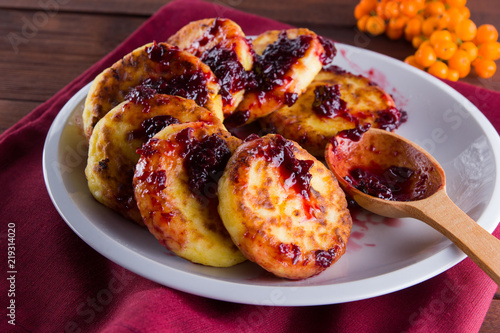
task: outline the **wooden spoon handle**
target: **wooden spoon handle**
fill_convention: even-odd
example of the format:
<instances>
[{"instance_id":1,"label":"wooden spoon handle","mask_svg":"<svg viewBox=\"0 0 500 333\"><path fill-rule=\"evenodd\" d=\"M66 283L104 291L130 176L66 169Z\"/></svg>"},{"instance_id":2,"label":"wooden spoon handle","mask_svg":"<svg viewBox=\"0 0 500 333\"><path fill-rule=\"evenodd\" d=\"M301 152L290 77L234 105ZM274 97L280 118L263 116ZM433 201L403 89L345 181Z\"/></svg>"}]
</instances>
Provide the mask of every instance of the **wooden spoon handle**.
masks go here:
<instances>
[{"instance_id":1,"label":"wooden spoon handle","mask_svg":"<svg viewBox=\"0 0 500 333\"><path fill-rule=\"evenodd\" d=\"M448 238L456 245L500 286L500 240L489 233L468 216L453 203L444 190L442 190L426 200L415 201L413 206L416 210L412 212L413 217L417 218L425 222L432 227L439 231Z\"/></svg>"}]
</instances>

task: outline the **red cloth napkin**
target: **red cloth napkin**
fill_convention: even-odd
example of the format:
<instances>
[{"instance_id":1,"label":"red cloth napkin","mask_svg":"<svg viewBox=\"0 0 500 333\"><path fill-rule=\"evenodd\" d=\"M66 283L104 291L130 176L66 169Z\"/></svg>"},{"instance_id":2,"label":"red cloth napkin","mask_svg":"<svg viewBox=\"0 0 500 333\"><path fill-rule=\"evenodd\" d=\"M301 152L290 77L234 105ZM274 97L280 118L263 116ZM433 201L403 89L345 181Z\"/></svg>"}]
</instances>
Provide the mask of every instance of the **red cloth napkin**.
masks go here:
<instances>
[{"instance_id":1,"label":"red cloth napkin","mask_svg":"<svg viewBox=\"0 0 500 333\"><path fill-rule=\"evenodd\" d=\"M115 50L54 96L0 136L1 231L2 277L0 284L2 315L0 321L0 331L66 332L184 332L201 331L208 332L231 331L287 332L298 331L387 332L473 332L479 330L497 287L469 258L444 273L418 285L386 295L365 300L335 305L303 307L265 307L236 304L204 298L168 288L143 278L111 262L85 244L65 223L54 208L44 184L41 159L44 140L53 119L69 98L104 69L135 48L153 40L162 41L190 21L210 17L227 17L237 22L247 34L258 34L265 30L284 28L283 24L210 3L193 0L172 2L164 7ZM500 94L461 83L449 84L472 101L499 130L500 114L495 112L495 107L500 105ZM10 283L7 264L8 226L15 224L15 284ZM15 300L15 327L9 324L5 312L11 299ZM14 296L5 297L8 292L14 292Z\"/></svg>"}]
</instances>

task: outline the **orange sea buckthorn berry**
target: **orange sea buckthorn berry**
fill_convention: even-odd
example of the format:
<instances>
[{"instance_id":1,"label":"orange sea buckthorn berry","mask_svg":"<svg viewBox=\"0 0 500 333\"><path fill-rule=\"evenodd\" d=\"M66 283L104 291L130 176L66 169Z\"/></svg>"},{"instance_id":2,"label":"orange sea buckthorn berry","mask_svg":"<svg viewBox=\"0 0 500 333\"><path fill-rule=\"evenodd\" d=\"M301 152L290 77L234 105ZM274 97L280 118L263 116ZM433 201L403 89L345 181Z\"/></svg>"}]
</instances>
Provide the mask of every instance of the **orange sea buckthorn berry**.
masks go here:
<instances>
[{"instance_id":1,"label":"orange sea buckthorn berry","mask_svg":"<svg viewBox=\"0 0 500 333\"><path fill-rule=\"evenodd\" d=\"M361 32L366 32L366 23L370 15L363 15L357 22L357 26L358 30L363 31Z\"/></svg>"},{"instance_id":2,"label":"orange sea buckthorn berry","mask_svg":"<svg viewBox=\"0 0 500 333\"><path fill-rule=\"evenodd\" d=\"M448 15L449 19L448 25L447 28L452 31L455 31L456 26L463 20L463 17L458 8L453 7L449 9L448 9L446 13Z\"/></svg>"},{"instance_id":3,"label":"orange sea buckthorn berry","mask_svg":"<svg viewBox=\"0 0 500 333\"><path fill-rule=\"evenodd\" d=\"M482 44L488 42L494 42L498 40L498 32L496 28L493 25L489 24L483 24L477 28L477 32L475 41L477 45Z\"/></svg>"},{"instance_id":4,"label":"orange sea buckthorn berry","mask_svg":"<svg viewBox=\"0 0 500 333\"><path fill-rule=\"evenodd\" d=\"M412 39L416 36L420 35L421 31L422 22L417 18L411 18L407 23L405 28L404 29L405 36L408 41L412 41Z\"/></svg>"},{"instance_id":5,"label":"orange sea buckthorn berry","mask_svg":"<svg viewBox=\"0 0 500 333\"><path fill-rule=\"evenodd\" d=\"M470 10L466 7L457 7L458 10L462 16L463 19L469 19L470 17Z\"/></svg>"},{"instance_id":6,"label":"orange sea buckthorn berry","mask_svg":"<svg viewBox=\"0 0 500 333\"><path fill-rule=\"evenodd\" d=\"M453 56L448 60L448 64L449 68L457 70L459 74L459 78L463 78L467 76L469 74L471 66L471 63L466 52L462 50L457 50Z\"/></svg>"},{"instance_id":7,"label":"orange sea buckthorn berry","mask_svg":"<svg viewBox=\"0 0 500 333\"><path fill-rule=\"evenodd\" d=\"M425 18L422 14L418 14L413 18L419 19L422 23L425 19Z\"/></svg>"},{"instance_id":8,"label":"orange sea buckthorn berry","mask_svg":"<svg viewBox=\"0 0 500 333\"><path fill-rule=\"evenodd\" d=\"M458 44L458 38L455 32L451 32L452 39L452 43L453 42Z\"/></svg>"},{"instance_id":9,"label":"orange sea buckthorn berry","mask_svg":"<svg viewBox=\"0 0 500 333\"><path fill-rule=\"evenodd\" d=\"M358 3L355 7L354 12L354 16L356 20L358 20L362 17L369 14L371 12L359 4Z\"/></svg>"},{"instance_id":10,"label":"orange sea buckthorn berry","mask_svg":"<svg viewBox=\"0 0 500 333\"><path fill-rule=\"evenodd\" d=\"M423 38L425 37L420 36L416 36L412 38L412 46L416 49L418 49L420 46L426 39Z\"/></svg>"},{"instance_id":11,"label":"orange sea buckthorn berry","mask_svg":"<svg viewBox=\"0 0 500 333\"><path fill-rule=\"evenodd\" d=\"M405 64L406 63L412 65L414 62L415 64L415 57L414 55L410 55L408 56L404 59Z\"/></svg>"},{"instance_id":12,"label":"orange sea buckthorn berry","mask_svg":"<svg viewBox=\"0 0 500 333\"><path fill-rule=\"evenodd\" d=\"M421 70L424 70L425 68L416 62L415 57L414 55L409 55L411 56L406 57L404 61L406 63L412 66Z\"/></svg>"},{"instance_id":13,"label":"orange sea buckthorn berry","mask_svg":"<svg viewBox=\"0 0 500 333\"><path fill-rule=\"evenodd\" d=\"M441 59L446 60L450 59L455 53L457 50L457 44L454 43L450 41L445 40L435 44L433 46L437 57Z\"/></svg>"},{"instance_id":14,"label":"orange sea buckthorn berry","mask_svg":"<svg viewBox=\"0 0 500 333\"><path fill-rule=\"evenodd\" d=\"M467 0L446 0L446 4L450 6L451 7L464 7L466 4Z\"/></svg>"},{"instance_id":15,"label":"orange sea buckthorn berry","mask_svg":"<svg viewBox=\"0 0 500 333\"><path fill-rule=\"evenodd\" d=\"M371 16L367 19L366 26L366 31L372 35L375 36L379 35L385 32L386 25L384 21L381 17L377 16Z\"/></svg>"},{"instance_id":16,"label":"orange sea buckthorn berry","mask_svg":"<svg viewBox=\"0 0 500 333\"><path fill-rule=\"evenodd\" d=\"M386 18L390 19L391 18L395 18L399 16L400 15L399 2L397 1L387 1L385 5L384 13Z\"/></svg>"},{"instance_id":17,"label":"orange sea buckthorn berry","mask_svg":"<svg viewBox=\"0 0 500 333\"><path fill-rule=\"evenodd\" d=\"M441 15L440 15L437 26L437 30L443 30L448 28L450 21L451 20L449 15L448 12L446 12Z\"/></svg>"},{"instance_id":18,"label":"orange sea buckthorn berry","mask_svg":"<svg viewBox=\"0 0 500 333\"><path fill-rule=\"evenodd\" d=\"M419 10L424 9L425 7L426 0L414 0L414 1L416 4Z\"/></svg>"},{"instance_id":19,"label":"orange sea buckthorn berry","mask_svg":"<svg viewBox=\"0 0 500 333\"><path fill-rule=\"evenodd\" d=\"M440 61L435 61L427 70L427 72L439 78L445 79L448 75L448 67L444 62Z\"/></svg>"},{"instance_id":20,"label":"orange sea buckthorn berry","mask_svg":"<svg viewBox=\"0 0 500 333\"><path fill-rule=\"evenodd\" d=\"M475 60L477 58L478 54L478 48L473 42L467 41L469 42L463 42L459 47L459 49L464 50L468 55L471 62Z\"/></svg>"},{"instance_id":21,"label":"orange sea buckthorn berry","mask_svg":"<svg viewBox=\"0 0 500 333\"><path fill-rule=\"evenodd\" d=\"M404 15L410 18L411 18L417 15L419 8L418 9L418 4L414 1L409 0L407 1L402 1L400 4L400 12Z\"/></svg>"},{"instance_id":22,"label":"orange sea buckthorn berry","mask_svg":"<svg viewBox=\"0 0 500 333\"><path fill-rule=\"evenodd\" d=\"M439 43L446 41L452 41L452 36L450 32L446 30L436 30L430 35L429 40L433 46Z\"/></svg>"},{"instance_id":23,"label":"orange sea buckthorn berry","mask_svg":"<svg viewBox=\"0 0 500 333\"><path fill-rule=\"evenodd\" d=\"M425 39L420 45L419 47L428 46L432 48L433 48L432 45L428 39Z\"/></svg>"},{"instance_id":24,"label":"orange sea buckthorn berry","mask_svg":"<svg viewBox=\"0 0 500 333\"><path fill-rule=\"evenodd\" d=\"M378 3L378 0L361 0L359 3L360 5L370 11L375 9Z\"/></svg>"},{"instance_id":25,"label":"orange sea buckthorn berry","mask_svg":"<svg viewBox=\"0 0 500 333\"><path fill-rule=\"evenodd\" d=\"M496 64L493 60L480 58L477 58L472 64L473 67L475 72L479 77L484 78L491 78L495 73L497 68Z\"/></svg>"},{"instance_id":26,"label":"orange sea buckthorn berry","mask_svg":"<svg viewBox=\"0 0 500 333\"><path fill-rule=\"evenodd\" d=\"M429 37L436 29L439 22L439 18L437 17L430 17L426 19L425 19L422 24L422 34L427 37Z\"/></svg>"},{"instance_id":27,"label":"orange sea buckthorn berry","mask_svg":"<svg viewBox=\"0 0 500 333\"><path fill-rule=\"evenodd\" d=\"M425 7L425 13L426 15L431 17L434 16L438 16L444 13L446 9L444 3L440 1L435 1L431 2L428 2Z\"/></svg>"},{"instance_id":28,"label":"orange sea buckthorn berry","mask_svg":"<svg viewBox=\"0 0 500 333\"><path fill-rule=\"evenodd\" d=\"M400 16L402 17L392 18L390 19L388 23L388 27L391 29L396 30L403 30L407 24L408 18L404 16Z\"/></svg>"},{"instance_id":29,"label":"orange sea buckthorn berry","mask_svg":"<svg viewBox=\"0 0 500 333\"><path fill-rule=\"evenodd\" d=\"M470 41L474 39L476 35L477 31L477 28L475 24L472 20L468 19L463 19L465 20L460 21L455 28L455 33L456 33L458 38L459 38L463 41Z\"/></svg>"},{"instance_id":30,"label":"orange sea buckthorn berry","mask_svg":"<svg viewBox=\"0 0 500 333\"><path fill-rule=\"evenodd\" d=\"M375 9L376 15L384 20L388 19L385 14L385 10L386 2L379 2L376 7Z\"/></svg>"},{"instance_id":31,"label":"orange sea buckthorn berry","mask_svg":"<svg viewBox=\"0 0 500 333\"><path fill-rule=\"evenodd\" d=\"M401 29L388 29L390 28L386 29L386 35L389 39L394 40L400 39L403 35L404 33L404 31L401 27Z\"/></svg>"},{"instance_id":32,"label":"orange sea buckthorn berry","mask_svg":"<svg viewBox=\"0 0 500 333\"><path fill-rule=\"evenodd\" d=\"M436 60L437 59L436 54L433 48L429 45L421 45L418 49L415 54L415 61L420 65L425 68L426 68L432 65Z\"/></svg>"},{"instance_id":33,"label":"orange sea buckthorn berry","mask_svg":"<svg viewBox=\"0 0 500 333\"><path fill-rule=\"evenodd\" d=\"M422 42L418 48L420 48L424 46L430 46L428 47L433 48L431 42L429 42L429 40L424 37L424 41Z\"/></svg>"},{"instance_id":34,"label":"orange sea buckthorn berry","mask_svg":"<svg viewBox=\"0 0 500 333\"><path fill-rule=\"evenodd\" d=\"M478 56L485 58L485 59L496 60L500 59L500 43L495 41L496 42L489 42L481 44L478 47Z\"/></svg>"},{"instance_id":35,"label":"orange sea buckthorn berry","mask_svg":"<svg viewBox=\"0 0 500 333\"><path fill-rule=\"evenodd\" d=\"M454 69L448 68L448 73L446 79L447 79L451 81L458 81L459 77L459 73L458 71Z\"/></svg>"}]
</instances>

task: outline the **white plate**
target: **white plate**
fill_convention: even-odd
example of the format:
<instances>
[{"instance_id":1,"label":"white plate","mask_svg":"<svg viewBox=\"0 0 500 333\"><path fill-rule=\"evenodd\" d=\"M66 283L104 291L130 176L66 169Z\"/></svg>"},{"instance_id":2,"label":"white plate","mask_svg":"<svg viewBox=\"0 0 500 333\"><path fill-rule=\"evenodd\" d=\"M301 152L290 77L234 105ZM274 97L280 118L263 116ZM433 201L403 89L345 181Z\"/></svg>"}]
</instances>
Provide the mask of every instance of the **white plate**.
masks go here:
<instances>
[{"instance_id":1,"label":"white plate","mask_svg":"<svg viewBox=\"0 0 500 333\"><path fill-rule=\"evenodd\" d=\"M89 88L89 84L71 98L55 119L47 136L43 156L43 164L45 181L54 204L68 225L86 242L104 256L135 273L164 285L190 293L216 299L241 303L292 306L330 304L352 301L381 295L408 287L428 279L448 269L464 259L465 255L443 236L423 223L412 219L387 219L362 211L353 212L354 225L345 255L334 265L318 276L301 281L289 281L272 277L253 263L247 262L231 268L214 268L193 264L177 257L161 246L149 232L126 220L94 200L88 190L84 173L87 151L87 145L79 127L84 100ZM358 74L368 75L394 96L397 105L408 112L409 120L397 132L418 143L431 152L444 167L447 177L447 190L452 200L489 232L493 231L500 220L500 179L498 175L500 163L500 140L496 131L479 110L465 98L447 85L425 73L392 58L358 48L337 43L339 51L335 61L337 65Z\"/></svg>"}]
</instances>

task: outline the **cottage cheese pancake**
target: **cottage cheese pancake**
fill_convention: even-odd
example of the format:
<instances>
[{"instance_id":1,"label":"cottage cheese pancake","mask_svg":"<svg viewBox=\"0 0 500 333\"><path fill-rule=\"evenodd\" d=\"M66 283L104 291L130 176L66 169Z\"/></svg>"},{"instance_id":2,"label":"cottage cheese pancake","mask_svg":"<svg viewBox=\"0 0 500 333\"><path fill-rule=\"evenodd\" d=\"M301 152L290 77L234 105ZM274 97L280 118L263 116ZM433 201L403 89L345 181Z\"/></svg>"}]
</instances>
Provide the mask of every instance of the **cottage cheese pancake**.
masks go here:
<instances>
[{"instance_id":1,"label":"cottage cheese pancake","mask_svg":"<svg viewBox=\"0 0 500 333\"><path fill-rule=\"evenodd\" d=\"M243 101L238 106L237 110L227 120L228 125L233 127L247 124L276 110L285 105L292 105L298 97L307 87L322 68L325 50L317 35L306 29L291 29L282 31L269 31L257 37L252 43L256 56L252 71L253 77L247 88Z\"/></svg>"},{"instance_id":2,"label":"cottage cheese pancake","mask_svg":"<svg viewBox=\"0 0 500 333\"><path fill-rule=\"evenodd\" d=\"M178 46L182 50L184 50L200 58L203 62L209 66L219 80L221 87L220 93L222 97L223 110L225 117L232 114L242 99L244 94L247 81L247 71L251 70L253 62L253 52L251 46L241 28L232 20L221 18L210 18L196 21L189 23L168 39L167 43Z\"/></svg>"},{"instance_id":3,"label":"cottage cheese pancake","mask_svg":"<svg viewBox=\"0 0 500 333\"><path fill-rule=\"evenodd\" d=\"M334 263L344 254L352 223L344 193L340 188L333 174L320 162L295 143L277 135L269 135L261 138L254 136L244 142L231 157L219 182L219 213L231 237L246 257L277 276L292 279L302 279L318 274Z\"/></svg>"},{"instance_id":4,"label":"cottage cheese pancake","mask_svg":"<svg viewBox=\"0 0 500 333\"><path fill-rule=\"evenodd\" d=\"M133 174L139 157L136 150L151 137L165 127L172 124L201 121L222 127L220 120L211 112L204 108L198 106L194 101L175 96L165 95L147 95L143 94L130 101L123 102L105 115L97 124L91 136L89 144L88 162L85 171L90 192L101 203L143 226L142 220L134 198L132 183Z\"/></svg>"},{"instance_id":5,"label":"cottage cheese pancake","mask_svg":"<svg viewBox=\"0 0 500 333\"><path fill-rule=\"evenodd\" d=\"M200 59L165 43L150 43L135 50L98 75L94 80L86 99L83 115L84 132L89 140L94 127L100 119L114 107L125 100L135 89L143 87L155 90L159 93L179 96L194 100L197 104L204 107L218 115L221 120L223 119L221 98L218 94L220 87L217 79L208 66L202 63Z\"/></svg>"},{"instance_id":6,"label":"cottage cheese pancake","mask_svg":"<svg viewBox=\"0 0 500 333\"><path fill-rule=\"evenodd\" d=\"M240 140L234 137L220 127L200 122L170 125L153 137L140 150L141 156L137 165L133 180L136 200L143 219L150 232L167 248L179 256L195 263L211 266L226 267L242 262L245 258L232 241L223 224L217 211L218 200L217 195L217 182L232 152L240 144Z\"/></svg>"}]
</instances>

